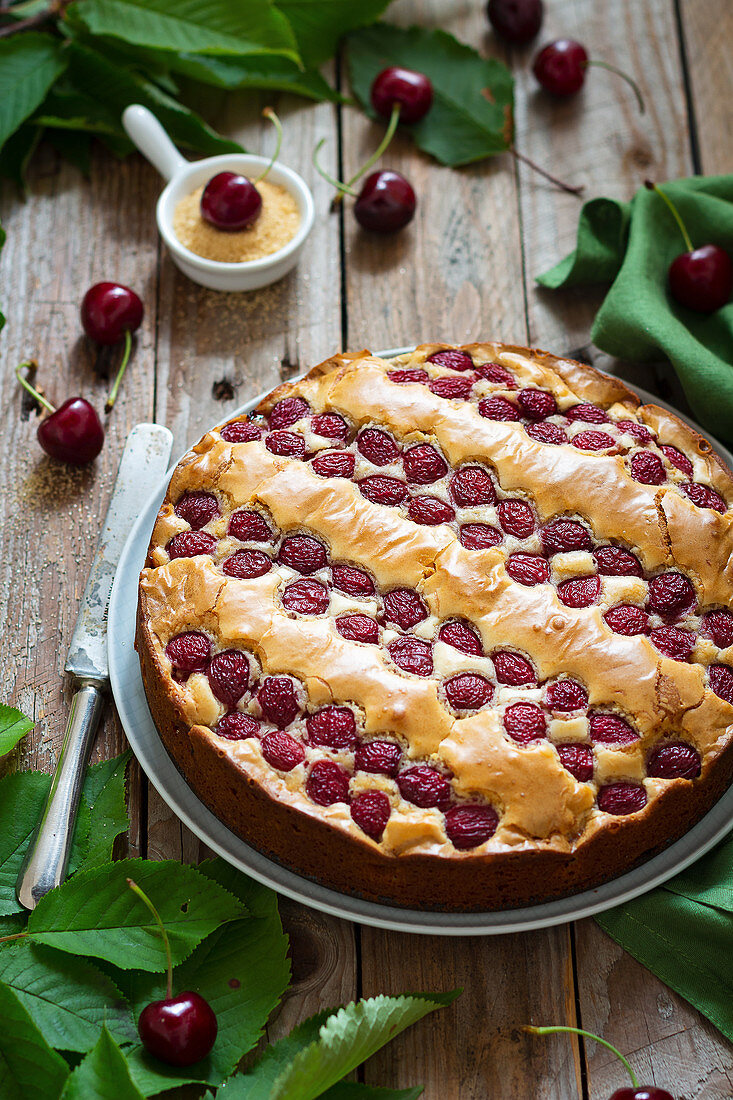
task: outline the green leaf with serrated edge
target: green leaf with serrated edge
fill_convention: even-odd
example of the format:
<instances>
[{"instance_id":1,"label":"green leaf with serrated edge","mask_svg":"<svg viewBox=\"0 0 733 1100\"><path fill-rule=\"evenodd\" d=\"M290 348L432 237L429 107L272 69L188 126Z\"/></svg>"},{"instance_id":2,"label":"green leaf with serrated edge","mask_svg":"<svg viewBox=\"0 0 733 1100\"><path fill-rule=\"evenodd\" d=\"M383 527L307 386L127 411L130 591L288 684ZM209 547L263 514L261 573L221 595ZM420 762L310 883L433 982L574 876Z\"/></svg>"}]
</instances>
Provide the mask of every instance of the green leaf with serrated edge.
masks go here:
<instances>
[{"instance_id":1,"label":"green leaf with serrated edge","mask_svg":"<svg viewBox=\"0 0 733 1100\"><path fill-rule=\"evenodd\" d=\"M132 1082L125 1057L107 1027L103 1027L95 1046L68 1078L60 1100L142 1100L143 1095Z\"/></svg>"},{"instance_id":2,"label":"green leaf with serrated edge","mask_svg":"<svg viewBox=\"0 0 733 1100\"><path fill-rule=\"evenodd\" d=\"M249 0L245 3L233 3L229 0L78 0L69 10L93 35L119 38L134 45L172 51L239 55L279 53L298 61L295 38L286 18L266 0Z\"/></svg>"},{"instance_id":3,"label":"green leaf with serrated edge","mask_svg":"<svg viewBox=\"0 0 733 1100\"><path fill-rule=\"evenodd\" d=\"M216 1043L206 1063L191 1068L189 1078L217 1085L234 1071L242 1056L257 1045L267 1020L290 983L290 968L287 956L288 937L283 933L274 892L248 878L219 859L199 864L199 871L237 896L252 914L250 918L233 922L213 932L174 973L174 988L198 991L212 1006L219 1022ZM129 1055L132 1075L138 1086L145 1092L171 1087L169 1074L140 1048ZM164 982L162 977L131 972L121 978L123 989L133 1004L136 1015L148 1001L164 996Z\"/></svg>"},{"instance_id":4,"label":"green leaf with serrated edge","mask_svg":"<svg viewBox=\"0 0 733 1100\"><path fill-rule=\"evenodd\" d=\"M398 65L425 73L433 84L433 104L421 122L403 129L411 134L419 148L435 157L441 163L453 166L468 164L507 150L512 141L513 78L506 66L496 59L485 58L444 31L414 27L405 29L383 23L349 35L347 44L350 79L353 91L360 103L371 117L377 117L370 103L370 90L374 77L387 66Z\"/></svg>"},{"instance_id":5,"label":"green leaf with serrated edge","mask_svg":"<svg viewBox=\"0 0 733 1100\"><path fill-rule=\"evenodd\" d=\"M208 57L183 53L171 56L170 65L172 71L197 82L231 90L250 88L290 92L318 101L325 100L337 101L341 98L338 92L329 85L317 70L302 71L295 63L281 57L259 58Z\"/></svg>"},{"instance_id":6,"label":"green leaf with serrated edge","mask_svg":"<svg viewBox=\"0 0 733 1100\"><path fill-rule=\"evenodd\" d=\"M323 1093L320 1100L417 1100L423 1092L423 1087L421 1086L400 1090L371 1086L355 1082L348 1082L342 1081L333 1086Z\"/></svg>"},{"instance_id":7,"label":"green leaf with serrated edge","mask_svg":"<svg viewBox=\"0 0 733 1100\"><path fill-rule=\"evenodd\" d=\"M86 870L104 863L111 859L115 840L120 834L126 832L130 824L125 801L125 774L131 755L129 751L116 758L91 766L87 770L83 791L84 796L90 807L90 819L89 842L86 851L76 870Z\"/></svg>"},{"instance_id":8,"label":"green leaf with serrated edge","mask_svg":"<svg viewBox=\"0 0 733 1100\"><path fill-rule=\"evenodd\" d=\"M11 989L0 982L0 1096L9 1100L57 1100L69 1072L69 1068L61 1057L49 1045L41 1032L36 1026L25 1008Z\"/></svg>"},{"instance_id":9,"label":"green leaf with serrated edge","mask_svg":"<svg viewBox=\"0 0 733 1100\"><path fill-rule=\"evenodd\" d=\"M22 912L10 915L0 916L0 938L14 936L18 933L25 930L27 919L27 911L23 910Z\"/></svg>"},{"instance_id":10,"label":"green leaf with serrated edge","mask_svg":"<svg viewBox=\"0 0 733 1100\"><path fill-rule=\"evenodd\" d=\"M336 1011L321 1025L317 1039L301 1050L277 1078L272 1088L269 1100L313 1100L371 1056L403 1030L439 1007L451 1003L458 993L408 995L395 997L379 996L350 1004Z\"/></svg>"},{"instance_id":11,"label":"green leaf with serrated edge","mask_svg":"<svg viewBox=\"0 0 733 1100\"><path fill-rule=\"evenodd\" d=\"M15 746L34 726L34 722L17 709L0 703L0 756L4 756L12 750ZM26 160L34 145L34 137L33 130L24 130L17 133L24 133L30 148L22 154ZM6 175L8 152L7 146L2 153L2 172ZM22 184L22 176L18 178L18 182ZM12 174L9 178L15 178Z\"/></svg>"},{"instance_id":12,"label":"green leaf with serrated edge","mask_svg":"<svg viewBox=\"0 0 733 1100\"><path fill-rule=\"evenodd\" d=\"M126 885L129 876L146 892L158 910L168 934L174 965L178 964L207 936L221 925L246 915L246 907L232 895L197 872L195 868L170 861L123 860L113 864L80 872L41 899L29 918L28 932L35 941L74 954L86 955L108 961L119 968L163 972L166 967L164 946L152 916L144 904Z\"/></svg>"},{"instance_id":13,"label":"green leaf with serrated edge","mask_svg":"<svg viewBox=\"0 0 733 1100\"><path fill-rule=\"evenodd\" d=\"M124 1043L137 1042L138 1038L132 1011L119 990L110 979L86 959L53 950L25 939L4 946L0 953L0 980L12 989L50 1045L58 1050L87 1052L96 1044L100 1027L105 1023L116 1040Z\"/></svg>"},{"instance_id":14,"label":"green leaf with serrated edge","mask_svg":"<svg viewBox=\"0 0 733 1100\"><path fill-rule=\"evenodd\" d=\"M241 146L218 135L196 114L159 89L155 84L137 75L125 67L112 62L96 49L92 49L72 41L68 47L70 78L77 89L88 96L97 96L101 104L112 113L121 116L123 110L131 103L139 103L147 107L155 114L177 144L208 154L243 151Z\"/></svg>"},{"instance_id":15,"label":"green leaf with serrated edge","mask_svg":"<svg viewBox=\"0 0 733 1100\"><path fill-rule=\"evenodd\" d=\"M361 0L351 3L346 0L276 0L275 7L286 16L293 30L302 61L306 68L316 68L335 53L340 38L348 32L369 25L382 14L389 4L389 0Z\"/></svg>"},{"instance_id":16,"label":"green leaf with serrated edge","mask_svg":"<svg viewBox=\"0 0 733 1100\"><path fill-rule=\"evenodd\" d=\"M93 132L124 133L120 118L112 111L107 109L96 97L80 92L67 79L63 79L51 91L34 118L35 123L49 128Z\"/></svg>"},{"instance_id":17,"label":"green leaf with serrated edge","mask_svg":"<svg viewBox=\"0 0 733 1100\"><path fill-rule=\"evenodd\" d=\"M325 1024L334 1010L326 1010L305 1020L287 1035L266 1048L260 1060L246 1074L239 1074L229 1079L217 1093L217 1100L269 1100L275 1082L300 1052L318 1040L320 1028Z\"/></svg>"},{"instance_id":18,"label":"green leaf with serrated edge","mask_svg":"<svg viewBox=\"0 0 733 1100\"><path fill-rule=\"evenodd\" d=\"M42 102L51 86L66 66L63 48L58 40L49 35L32 32L27 32L21 35L0 39L0 147L36 109Z\"/></svg>"},{"instance_id":19,"label":"green leaf with serrated edge","mask_svg":"<svg viewBox=\"0 0 733 1100\"><path fill-rule=\"evenodd\" d=\"M15 896L16 881L26 849L41 813L50 787L51 776L38 772L24 772L9 775L0 780L0 916L24 911ZM89 836L90 812L86 800L82 797L76 824L69 867L71 872L86 853Z\"/></svg>"}]
</instances>

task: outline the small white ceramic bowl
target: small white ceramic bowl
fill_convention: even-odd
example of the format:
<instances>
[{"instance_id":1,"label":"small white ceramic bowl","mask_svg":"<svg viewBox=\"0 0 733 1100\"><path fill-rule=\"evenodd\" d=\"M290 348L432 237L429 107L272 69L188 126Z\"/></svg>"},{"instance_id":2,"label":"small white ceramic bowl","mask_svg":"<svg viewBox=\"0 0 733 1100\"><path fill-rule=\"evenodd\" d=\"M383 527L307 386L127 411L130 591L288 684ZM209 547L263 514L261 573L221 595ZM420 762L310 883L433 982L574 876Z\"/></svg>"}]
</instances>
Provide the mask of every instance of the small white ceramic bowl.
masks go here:
<instances>
[{"instance_id":1,"label":"small white ceramic bowl","mask_svg":"<svg viewBox=\"0 0 733 1100\"><path fill-rule=\"evenodd\" d=\"M258 175L269 163L268 158L249 154L227 154L209 157L192 163L181 156L157 118L144 106L136 104L126 107L122 117L124 127L133 142L168 182L158 200L156 211L158 228L176 266L191 279L200 285L222 291L244 291L258 289L279 280L295 266L314 221L314 203L310 189L302 178L292 170L278 163L273 166L268 175L269 180L286 188L296 200L300 215L300 225L295 235L283 248L272 254L256 260L235 263L210 260L198 255L183 245L173 233L173 212L179 200L205 183L220 171L233 171L252 177Z\"/></svg>"}]
</instances>

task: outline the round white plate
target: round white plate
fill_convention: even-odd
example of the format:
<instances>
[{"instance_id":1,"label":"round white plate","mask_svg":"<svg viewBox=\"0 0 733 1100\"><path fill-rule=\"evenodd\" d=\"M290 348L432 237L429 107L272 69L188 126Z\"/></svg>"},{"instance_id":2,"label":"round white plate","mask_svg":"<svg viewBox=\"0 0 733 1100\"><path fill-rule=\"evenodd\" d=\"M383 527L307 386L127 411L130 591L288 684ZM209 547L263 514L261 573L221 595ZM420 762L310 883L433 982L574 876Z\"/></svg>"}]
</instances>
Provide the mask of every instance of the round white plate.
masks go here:
<instances>
[{"instance_id":1,"label":"round white plate","mask_svg":"<svg viewBox=\"0 0 733 1100\"><path fill-rule=\"evenodd\" d=\"M150 534L174 467L170 469L142 509L123 550L112 591L108 615L109 666L112 689L123 728L143 771L166 803L197 836L232 865L275 890L318 910L360 923L402 932L451 935L501 934L547 927L592 915L635 898L684 869L721 840L733 825L733 786L695 827L668 849L632 871L590 891L545 904L505 911L446 914L403 909L356 899L321 886L274 863L239 839L194 795L165 750L150 715L134 645L138 579L145 560ZM642 399L676 411L655 396L635 387ZM232 416L253 410L265 394L251 400ZM733 468L733 455L712 440L724 460ZM386 357L411 349L398 349L382 353Z\"/></svg>"}]
</instances>

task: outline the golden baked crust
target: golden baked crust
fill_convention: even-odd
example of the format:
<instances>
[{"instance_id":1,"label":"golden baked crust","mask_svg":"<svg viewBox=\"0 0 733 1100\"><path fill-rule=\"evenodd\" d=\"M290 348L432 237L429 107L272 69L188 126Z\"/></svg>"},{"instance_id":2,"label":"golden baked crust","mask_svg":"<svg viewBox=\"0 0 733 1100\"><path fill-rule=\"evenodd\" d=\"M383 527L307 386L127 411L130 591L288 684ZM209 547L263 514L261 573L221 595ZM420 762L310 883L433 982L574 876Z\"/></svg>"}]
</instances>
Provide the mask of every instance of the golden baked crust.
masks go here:
<instances>
[{"instance_id":1,"label":"golden baked crust","mask_svg":"<svg viewBox=\"0 0 733 1100\"><path fill-rule=\"evenodd\" d=\"M522 347L485 343L457 349L430 344L388 362L366 353L333 356L299 382L278 387L254 415L210 431L177 466L154 529L140 590L137 643L151 711L166 747L197 794L237 833L268 855L334 888L395 904L441 909L486 909L526 904L590 887L615 876L683 834L727 788L733 771L733 623L730 617L733 477L702 438L662 408L643 406L623 383L572 361ZM373 742L391 742L382 772L371 771Z\"/></svg>"}]
</instances>

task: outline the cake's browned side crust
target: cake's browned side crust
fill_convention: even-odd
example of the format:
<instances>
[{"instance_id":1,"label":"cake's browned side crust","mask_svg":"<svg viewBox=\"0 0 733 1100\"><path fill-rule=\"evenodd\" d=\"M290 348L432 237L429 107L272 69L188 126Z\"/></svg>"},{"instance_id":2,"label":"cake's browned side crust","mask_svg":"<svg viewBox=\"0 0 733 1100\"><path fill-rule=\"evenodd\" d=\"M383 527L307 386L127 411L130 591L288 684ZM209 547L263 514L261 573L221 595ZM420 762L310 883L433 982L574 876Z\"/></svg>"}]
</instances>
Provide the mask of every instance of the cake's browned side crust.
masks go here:
<instances>
[{"instance_id":1,"label":"cake's browned side crust","mask_svg":"<svg viewBox=\"0 0 733 1100\"><path fill-rule=\"evenodd\" d=\"M721 754L709 767L703 784L677 780L661 797L633 817L613 819L576 853L528 850L467 858L464 852L455 861L427 855L384 856L372 847L270 797L213 745L207 729L186 726L164 685L164 671L156 659L145 620L143 599L139 608L136 644L151 712L165 747L196 795L212 812L249 845L297 873L306 875L325 887L371 901L423 910L448 911L481 911L516 908L589 890L613 879L676 841L713 806L733 780L733 756Z\"/></svg>"},{"instance_id":2,"label":"cake's browned side crust","mask_svg":"<svg viewBox=\"0 0 733 1100\"><path fill-rule=\"evenodd\" d=\"M519 843L489 853L430 851L386 853L370 840L360 840L356 830L337 827L311 807L298 807L297 798L276 798L260 770L244 765L233 749L190 716L160 656L163 646L151 629L151 614L145 591L141 590L136 641L152 715L168 750L196 794L243 839L279 862L328 886L374 900L420 908L470 910L515 907L588 889L616 876L676 840L709 809L729 785L733 774L731 707L699 689L699 667L661 659L655 674L646 652L638 669L642 684L632 685L647 745L656 721L667 738L675 734L679 718L704 744L701 776L696 780L668 780L641 811L622 818L603 815L577 837L555 832ZM684 452L699 458L706 482L730 500L733 495L733 477L705 440L680 420L656 406L639 406L639 398L622 383L583 365L539 351L500 344L476 344L463 349L482 357L511 362L513 355L553 374L568 386L577 400L617 407ZM652 573L662 568L681 568L693 577L707 605L729 604L731 588L730 530L721 543L716 524L704 513L691 538L690 507L677 493L652 497L653 536L650 554ZM161 553L174 503L187 483L186 468L208 453L215 436L210 432L180 464L160 514L162 526L151 542L148 566L152 571L166 560ZM264 415L283 397L302 392L309 380L328 379L330 385L345 377L361 359L369 366L369 352L348 356L338 355L315 367L304 381L279 387L259 407ZM457 551L445 546L445 569L456 572L453 589L439 590L436 580L433 595L443 600L444 618L471 613L461 602L471 575ZM219 592L208 565L202 583L219 609ZM282 663L285 639L273 669L304 677L304 669ZM494 551L480 552L482 569L495 569ZM166 581L174 592L185 574L172 568ZM629 669L619 660L614 700ZM448 345L425 345L416 354L419 359ZM262 661L255 634L243 644ZM583 815L577 791L567 789L577 814ZM453 736L453 754L460 760L463 744ZM646 712L650 699L658 709L656 719ZM349 694L335 697L336 703L349 702ZM424 576L426 594L430 594L429 574ZM520 651L531 634L517 642Z\"/></svg>"}]
</instances>

